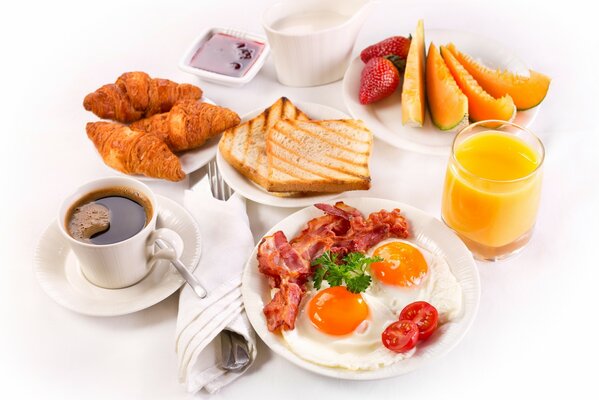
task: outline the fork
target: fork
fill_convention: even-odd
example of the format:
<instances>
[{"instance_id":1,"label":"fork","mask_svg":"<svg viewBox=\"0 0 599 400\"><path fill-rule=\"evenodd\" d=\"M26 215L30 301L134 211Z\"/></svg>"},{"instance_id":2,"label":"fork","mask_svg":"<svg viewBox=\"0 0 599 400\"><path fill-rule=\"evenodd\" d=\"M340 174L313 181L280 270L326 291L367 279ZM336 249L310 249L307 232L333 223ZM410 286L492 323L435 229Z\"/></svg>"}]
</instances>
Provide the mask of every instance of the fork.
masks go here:
<instances>
[{"instance_id":1,"label":"fork","mask_svg":"<svg viewBox=\"0 0 599 400\"><path fill-rule=\"evenodd\" d=\"M248 345L244 338L238 333L227 330L221 331L221 342L222 368L232 372L239 372L247 365L250 360ZM232 196L234 192L224 180L219 170L214 158L208 165L208 177L212 195L216 200L226 201Z\"/></svg>"}]
</instances>

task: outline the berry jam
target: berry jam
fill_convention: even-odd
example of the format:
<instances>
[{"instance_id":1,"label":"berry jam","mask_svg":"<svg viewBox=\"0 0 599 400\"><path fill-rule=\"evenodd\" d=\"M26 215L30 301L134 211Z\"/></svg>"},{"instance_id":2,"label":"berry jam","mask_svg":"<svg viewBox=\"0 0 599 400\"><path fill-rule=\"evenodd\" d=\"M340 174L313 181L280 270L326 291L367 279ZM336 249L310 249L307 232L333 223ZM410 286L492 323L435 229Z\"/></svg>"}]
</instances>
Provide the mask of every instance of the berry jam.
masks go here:
<instances>
[{"instance_id":1,"label":"berry jam","mask_svg":"<svg viewBox=\"0 0 599 400\"><path fill-rule=\"evenodd\" d=\"M240 77L245 75L259 57L264 48L264 44L259 42L243 39L229 35L220 33L216 33L196 51L189 64L193 67L233 77Z\"/></svg>"}]
</instances>

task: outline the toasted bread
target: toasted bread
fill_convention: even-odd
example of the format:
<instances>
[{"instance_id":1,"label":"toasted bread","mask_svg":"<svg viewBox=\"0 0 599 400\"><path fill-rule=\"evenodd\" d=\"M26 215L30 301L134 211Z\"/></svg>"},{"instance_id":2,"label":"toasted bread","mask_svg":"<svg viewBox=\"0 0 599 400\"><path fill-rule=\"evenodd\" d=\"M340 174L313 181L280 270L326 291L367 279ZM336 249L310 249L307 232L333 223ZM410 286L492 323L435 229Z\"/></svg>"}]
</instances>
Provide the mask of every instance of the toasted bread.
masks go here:
<instances>
[{"instance_id":1,"label":"toasted bread","mask_svg":"<svg viewBox=\"0 0 599 400\"><path fill-rule=\"evenodd\" d=\"M281 119L288 119L309 120L308 116L296 107L285 97L281 97L261 114L235 127L225 130L219 143L219 150L226 161L247 178L265 188L268 183L268 172L266 152L266 137L268 129L272 127ZM298 193L281 193L282 196L294 196Z\"/></svg>"},{"instance_id":2,"label":"toasted bread","mask_svg":"<svg viewBox=\"0 0 599 400\"><path fill-rule=\"evenodd\" d=\"M266 149L268 164L268 178L266 182L266 189L273 192L287 192L291 191L310 192L340 192L350 190L365 190L370 188L369 160L373 141L372 134L360 120L328 120L318 121L280 120L267 132Z\"/></svg>"}]
</instances>

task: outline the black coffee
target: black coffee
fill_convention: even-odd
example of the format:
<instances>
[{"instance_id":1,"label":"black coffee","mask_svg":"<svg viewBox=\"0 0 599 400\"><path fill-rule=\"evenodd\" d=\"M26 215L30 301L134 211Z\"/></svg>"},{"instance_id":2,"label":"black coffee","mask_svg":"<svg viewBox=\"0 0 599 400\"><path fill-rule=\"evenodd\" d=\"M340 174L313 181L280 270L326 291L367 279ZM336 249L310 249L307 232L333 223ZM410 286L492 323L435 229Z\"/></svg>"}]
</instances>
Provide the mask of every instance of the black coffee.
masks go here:
<instances>
[{"instance_id":1,"label":"black coffee","mask_svg":"<svg viewBox=\"0 0 599 400\"><path fill-rule=\"evenodd\" d=\"M71 207L67 213L65 224L71 236L77 240L87 243L100 245L111 244L126 240L141 231L152 217L152 209L150 201L142 194L128 187L113 187L92 192L84 196Z\"/></svg>"}]
</instances>

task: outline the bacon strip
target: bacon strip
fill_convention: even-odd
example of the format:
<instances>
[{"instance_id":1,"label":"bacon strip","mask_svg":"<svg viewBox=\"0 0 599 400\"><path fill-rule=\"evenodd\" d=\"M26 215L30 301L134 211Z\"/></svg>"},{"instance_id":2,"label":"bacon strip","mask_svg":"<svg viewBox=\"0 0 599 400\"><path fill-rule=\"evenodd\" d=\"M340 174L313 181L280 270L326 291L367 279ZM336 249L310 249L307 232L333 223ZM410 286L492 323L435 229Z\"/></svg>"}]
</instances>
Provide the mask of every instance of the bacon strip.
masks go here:
<instances>
[{"instance_id":1,"label":"bacon strip","mask_svg":"<svg viewBox=\"0 0 599 400\"><path fill-rule=\"evenodd\" d=\"M298 284L287 282L283 282L271 301L264 307L263 311L266 317L268 330L273 332L278 329L293 330L295 326L295 322L303 291Z\"/></svg>"},{"instance_id":2,"label":"bacon strip","mask_svg":"<svg viewBox=\"0 0 599 400\"><path fill-rule=\"evenodd\" d=\"M292 248L283 232L279 231L271 236L263 238L258 249L258 253L259 271L271 278L271 286L275 287L279 287L281 280L303 284L311 274L310 264L310 260L299 255L297 251Z\"/></svg>"},{"instance_id":3,"label":"bacon strip","mask_svg":"<svg viewBox=\"0 0 599 400\"><path fill-rule=\"evenodd\" d=\"M263 238L258 248L258 256L259 270L268 277L271 287L279 289L271 301L263 310L267 320L268 329L273 332L279 329L290 330L294 328L300 302L305 290L305 284L312 274L310 262L328 250L334 252L342 256L350 252L364 252L381 241L390 237L407 238L409 234L409 226L407 221L401 214L399 209L395 209L390 212L383 210L372 213L366 218L356 209L340 201L333 206L326 204L318 204L314 205L326 214L308 221L306 228L289 243L284 233L280 231Z\"/></svg>"}]
</instances>

